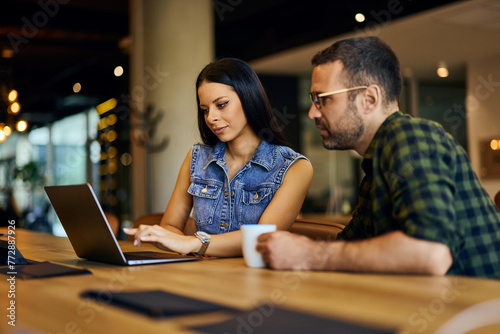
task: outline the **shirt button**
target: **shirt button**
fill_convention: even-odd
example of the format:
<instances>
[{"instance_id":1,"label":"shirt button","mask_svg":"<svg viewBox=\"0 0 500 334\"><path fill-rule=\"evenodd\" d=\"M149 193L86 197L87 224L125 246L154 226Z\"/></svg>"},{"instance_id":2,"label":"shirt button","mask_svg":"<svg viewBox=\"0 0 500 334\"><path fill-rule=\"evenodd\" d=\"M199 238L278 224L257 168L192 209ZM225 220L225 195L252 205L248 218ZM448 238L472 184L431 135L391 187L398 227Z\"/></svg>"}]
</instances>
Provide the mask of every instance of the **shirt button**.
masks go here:
<instances>
[{"instance_id":1,"label":"shirt button","mask_svg":"<svg viewBox=\"0 0 500 334\"><path fill-rule=\"evenodd\" d=\"M235 194L235 192L233 191L231 191L231 196L234 196Z\"/></svg>"},{"instance_id":2,"label":"shirt button","mask_svg":"<svg viewBox=\"0 0 500 334\"><path fill-rule=\"evenodd\" d=\"M228 223L220 223L220 226L224 227L226 230L228 227Z\"/></svg>"},{"instance_id":3,"label":"shirt button","mask_svg":"<svg viewBox=\"0 0 500 334\"><path fill-rule=\"evenodd\" d=\"M256 192L253 197L254 200L255 198L255 200L259 198L259 196L257 192Z\"/></svg>"}]
</instances>

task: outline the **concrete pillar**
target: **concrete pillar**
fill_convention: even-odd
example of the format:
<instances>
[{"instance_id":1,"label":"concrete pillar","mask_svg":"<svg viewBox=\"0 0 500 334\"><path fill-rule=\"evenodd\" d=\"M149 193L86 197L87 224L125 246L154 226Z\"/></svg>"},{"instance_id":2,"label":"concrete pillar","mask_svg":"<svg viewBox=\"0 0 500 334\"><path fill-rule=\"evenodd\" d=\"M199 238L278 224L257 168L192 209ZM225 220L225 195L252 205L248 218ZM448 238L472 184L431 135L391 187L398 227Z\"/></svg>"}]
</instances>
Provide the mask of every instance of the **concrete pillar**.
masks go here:
<instances>
[{"instance_id":1,"label":"concrete pillar","mask_svg":"<svg viewBox=\"0 0 500 334\"><path fill-rule=\"evenodd\" d=\"M134 219L143 214L153 212L163 212L174 188L180 166L188 151L193 144L200 141L197 126L197 115L195 81L200 70L214 58L213 13L211 0L131 0L131 77L130 88L132 169L131 182L132 215ZM145 118L149 118L150 133L143 127Z\"/></svg>"}]
</instances>

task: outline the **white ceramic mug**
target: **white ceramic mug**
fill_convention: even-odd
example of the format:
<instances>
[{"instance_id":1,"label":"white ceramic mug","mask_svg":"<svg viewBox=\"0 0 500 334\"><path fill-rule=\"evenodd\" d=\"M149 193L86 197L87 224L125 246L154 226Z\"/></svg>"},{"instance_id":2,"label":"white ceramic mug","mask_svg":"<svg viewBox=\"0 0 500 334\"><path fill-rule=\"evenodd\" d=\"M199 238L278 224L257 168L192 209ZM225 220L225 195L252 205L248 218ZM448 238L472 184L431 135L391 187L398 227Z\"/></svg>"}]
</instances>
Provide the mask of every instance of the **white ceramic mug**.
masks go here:
<instances>
[{"instance_id":1,"label":"white ceramic mug","mask_svg":"<svg viewBox=\"0 0 500 334\"><path fill-rule=\"evenodd\" d=\"M247 225L241 225L242 237L242 245L243 255L247 265L250 267L258 268L265 267L266 265L262 258L261 254L256 250L257 239L260 234L269 232L276 231L276 225L266 224L251 224Z\"/></svg>"}]
</instances>

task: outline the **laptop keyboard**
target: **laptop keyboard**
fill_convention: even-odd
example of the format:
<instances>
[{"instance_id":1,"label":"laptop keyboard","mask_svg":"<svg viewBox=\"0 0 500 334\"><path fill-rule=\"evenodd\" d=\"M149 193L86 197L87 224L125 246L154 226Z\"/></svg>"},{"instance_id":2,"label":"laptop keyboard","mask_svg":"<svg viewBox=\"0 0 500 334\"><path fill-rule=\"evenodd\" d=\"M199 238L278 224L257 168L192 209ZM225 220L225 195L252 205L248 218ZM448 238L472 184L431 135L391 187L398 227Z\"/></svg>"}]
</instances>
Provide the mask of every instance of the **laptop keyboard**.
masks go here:
<instances>
[{"instance_id":1,"label":"laptop keyboard","mask_svg":"<svg viewBox=\"0 0 500 334\"><path fill-rule=\"evenodd\" d=\"M178 254L172 253L170 253L150 252L144 251L146 252L128 252L124 253L125 256L127 260L133 260L152 259L175 258L180 257L184 257L184 256Z\"/></svg>"}]
</instances>

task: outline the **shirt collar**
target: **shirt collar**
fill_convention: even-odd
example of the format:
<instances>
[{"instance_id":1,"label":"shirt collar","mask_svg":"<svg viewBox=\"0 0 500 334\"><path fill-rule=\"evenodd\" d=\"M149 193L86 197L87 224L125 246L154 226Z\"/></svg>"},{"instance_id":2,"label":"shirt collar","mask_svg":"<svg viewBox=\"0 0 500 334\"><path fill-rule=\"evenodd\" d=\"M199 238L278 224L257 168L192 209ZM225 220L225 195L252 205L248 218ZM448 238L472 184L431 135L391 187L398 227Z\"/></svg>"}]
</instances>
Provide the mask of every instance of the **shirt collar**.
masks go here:
<instances>
[{"instance_id":1,"label":"shirt collar","mask_svg":"<svg viewBox=\"0 0 500 334\"><path fill-rule=\"evenodd\" d=\"M275 145L269 143L262 139L259 145L250 162L253 163L258 164L265 168L269 171L275 166L276 162Z\"/></svg>"},{"instance_id":2,"label":"shirt collar","mask_svg":"<svg viewBox=\"0 0 500 334\"><path fill-rule=\"evenodd\" d=\"M224 142L218 141L215 145L214 149L212 151L208 157L205 165L204 168L205 169L213 162L218 163L216 162L220 161L225 163L225 149L226 145Z\"/></svg>"},{"instance_id":3,"label":"shirt collar","mask_svg":"<svg viewBox=\"0 0 500 334\"><path fill-rule=\"evenodd\" d=\"M260 165L265 168L269 171L273 168L276 162L276 155L274 151L274 145L269 143L262 139L253 156L248 163L254 163ZM225 155L226 143L224 142L218 141L208 158L204 168L207 168L210 163L219 161L225 163Z\"/></svg>"}]
</instances>

